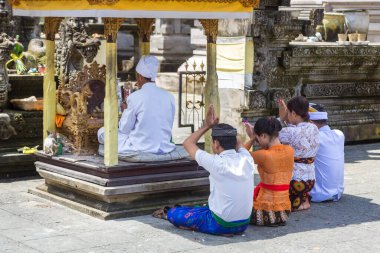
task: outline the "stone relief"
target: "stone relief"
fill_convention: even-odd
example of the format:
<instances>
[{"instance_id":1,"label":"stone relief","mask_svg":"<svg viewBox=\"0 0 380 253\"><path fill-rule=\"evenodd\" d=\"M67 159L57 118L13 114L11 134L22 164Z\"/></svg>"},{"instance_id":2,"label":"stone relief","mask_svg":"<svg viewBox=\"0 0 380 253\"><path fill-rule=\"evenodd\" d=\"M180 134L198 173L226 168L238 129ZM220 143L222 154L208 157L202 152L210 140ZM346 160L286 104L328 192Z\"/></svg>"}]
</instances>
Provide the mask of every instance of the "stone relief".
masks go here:
<instances>
[{"instance_id":1,"label":"stone relief","mask_svg":"<svg viewBox=\"0 0 380 253\"><path fill-rule=\"evenodd\" d=\"M250 101L249 105L249 109L265 109L267 106L267 100L265 95L262 91L254 90L249 92L249 101Z\"/></svg>"},{"instance_id":2,"label":"stone relief","mask_svg":"<svg viewBox=\"0 0 380 253\"><path fill-rule=\"evenodd\" d=\"M317 84L308 84L303 87L303 94L308 97L321 96L335 96L339 97L356 96L369 96L380 95L380 82L354 82L350 83L339 83Z\"/></svg>"},{"instance_id":3,"label":"stone relief","mask_svg":"<svg viewBox=\"0 0 380 253\"><path fill-rule=\"evenodd\" d=\"M14 45L14 39L10 37L7 34L3 33L0 36L0 112L4 109L8 102L8 93L11 89L5 64L9 57Z\"/></svg>"},{"instance_id":4,"label":"stone relief","mask_svg":"<svg viewBox=\"0 0 380 253\"><path fill-rule=\"evenodd\" d=\"M69 18L61 22L58 32L60 37L60 40L57 46L57 67L60 78L60 85L69 88L70 82L82 68L84 64L84 62L91 63L97 54L101 42L98 39L90 37L87 33L84 25L79 18Z\"/></svg>"},{"instance_id":5,"label":"stone relief","mask_svg":"<svg viewBox=\"0 0 380 253\"><path fill-rule=\"evenodd\" d=\"M4 113L0 113L0 140L7 140L14 135L17 135L17 133L13 126L12 127L10 117L8 114Z\"/></svg>"},{"instance_id":6,"label":"stone relief","mask_svg":"<svg viewBox=\"0 0 380 253\"><path fill-rule=\"evenodd\" d=\"M82 71L79 71L74 78L70 80L68 87L62 87L60 86L57 92L58 102L64 109L66 116L60 131L69 138L75 148L73 153L83 155L96 153L98 147L97 134L98 129L103 126L103 120L104 116L103 109L103 105L105 94L106 72L106 68L104 65L100 66L95 60L91 65L87 65L83 67Z\"/></svg>"}]
</instances>

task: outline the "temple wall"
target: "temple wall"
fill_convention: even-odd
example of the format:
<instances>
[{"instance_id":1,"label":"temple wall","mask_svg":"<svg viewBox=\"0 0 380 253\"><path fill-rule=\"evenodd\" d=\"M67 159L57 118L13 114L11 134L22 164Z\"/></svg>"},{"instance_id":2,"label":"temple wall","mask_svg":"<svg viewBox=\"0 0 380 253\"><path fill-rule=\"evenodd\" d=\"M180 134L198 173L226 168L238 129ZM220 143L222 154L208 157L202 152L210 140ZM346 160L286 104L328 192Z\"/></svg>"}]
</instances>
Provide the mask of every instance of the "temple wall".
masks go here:
<instances>
[{"instance_id":1,"label":"temple wall","mask_svg":"<svg viewBox=\"0 0 380 253\"><path fill-rule=\"evenodd\" d=\"M287 100L296 95L305 95L309 101L324 104L329 115L329 124L334 128L340 129L345 133L347 141L369 140L380 139L380 88L379 84L380 76L380 44L373 43L367 46L340 46L336 43L318 42L312 43L290 42L300 33L311 30L309 22L292 19L290 12L278 11L275 6L264 5L258 10L254 10L253 33L255 62L252 88L247 90L248 102L249 109L243 112L243 116L254 122L260 117L269 115L274 116L278 115L278 106L276 102L280 98Z\"/></svg>"}]
</instances>

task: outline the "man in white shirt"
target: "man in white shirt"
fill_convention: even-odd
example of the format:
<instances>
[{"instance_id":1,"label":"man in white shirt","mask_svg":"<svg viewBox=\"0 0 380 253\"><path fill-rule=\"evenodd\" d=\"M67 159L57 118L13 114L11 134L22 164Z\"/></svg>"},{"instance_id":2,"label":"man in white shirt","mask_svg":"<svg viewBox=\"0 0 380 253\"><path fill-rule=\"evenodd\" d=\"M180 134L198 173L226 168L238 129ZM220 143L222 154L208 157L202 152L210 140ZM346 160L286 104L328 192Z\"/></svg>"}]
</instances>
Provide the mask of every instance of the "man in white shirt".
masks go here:
<instances>
[{"instance_id":1,"label":"man in white shirt","mask_svg":"<svg viewBox=\"0 0 380 253\"><path fill-rule=\"evenodd\" d=\"M196 160L200 166L210 172L210 195L208 201L208 206L198 207L179 206L165 210L157 210L152 216L167 219L176 227L212 234L232 235L244 232L248 226L253 204L253 188L254 184L253 179L254 168L253 159L247 150L243 148L241 144L237 145L237 130L231 126L226 124L218 124L219 119L215 117L214 107L210 106L206 118L204 126L199 129L186 139L183 144L185 148L192 158ZM200 138L212 127L212 147L214 154L210 154L198 148L197 143Z\"/></svg>"},{"instance_id":2,"label":"man in white shirt","mask_svg":"<svg viewBox=\"0 0 380 253\"><path fill-rule=\"evenodd\" d=\"M156 87L155 80L159 66L159 62L156 57L149 55L141 58L136 68L137 85L139 89L128 96L126 105L119 122L118 139L118 153L121 155L142 152L157 154L165 154L175 150L175 145L170 142L171 137L175 111L175 103L174 96L160 88ZM104 144L104 127L98 130L98 137L99 143Z\"/></svg>"},{"instance_id":3,"label":"man in white shirt","mask_svg":"<svg viewBox=\"0 0 380 253\"><path fill-rule=\"evenodd\" d=\"M328 114L321 105L310 103L309 113L310 117L310 122L315 124L319 128L320 144L319 149L316 156L314 164L315 164L315 176L316 180L313 188L310 193L312 202L333 201L338 201L342 196L344 189L344 144L345 138L343 133L339 130L331 130L327 124Z\"/></svg>"}]
</instances>

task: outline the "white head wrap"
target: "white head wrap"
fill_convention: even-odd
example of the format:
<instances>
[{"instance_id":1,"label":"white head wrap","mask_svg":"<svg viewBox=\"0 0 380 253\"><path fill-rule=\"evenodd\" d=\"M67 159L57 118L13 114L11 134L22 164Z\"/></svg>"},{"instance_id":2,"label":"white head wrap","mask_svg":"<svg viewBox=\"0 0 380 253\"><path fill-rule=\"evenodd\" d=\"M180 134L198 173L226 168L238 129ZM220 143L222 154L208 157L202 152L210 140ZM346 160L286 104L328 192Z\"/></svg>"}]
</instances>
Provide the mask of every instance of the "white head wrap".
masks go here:
<instances>
[{"instance_id":1,"label":"white head wrap","mask_svg":"<svg viewBox=\"0 0 380 253\"><path fill-rule=\"evenodd\" d=\"M309 112L310 120L326 120L328 119L328 115L327 112Z\"/></svg>"},{"instance_id":2,"label":"white head wrap","mask_svg":"<svg viewBox=\"0 0 380 253\"><path fill-rule=\"evenodd\" d=\"M150 79L153 81L155 81L157 75L159 64L159 63L158 59L154 56L150 55L145 55L147 56L142 56L142 57L136 67L136 72L140 74L142 76Z\"/></svg>"},{"instance_id":3,"label":"white head wrap","mask_svg":"<svg viewBox=\"0 0 380 253\"><path fill-rule=\"evenodd\" d=\"M309 112L310 121L311 120L327 120L328 118L328 113L323 111L319 111L314 108L313 106L317 104L310 103Z\"/></svg>"}]
</instances>

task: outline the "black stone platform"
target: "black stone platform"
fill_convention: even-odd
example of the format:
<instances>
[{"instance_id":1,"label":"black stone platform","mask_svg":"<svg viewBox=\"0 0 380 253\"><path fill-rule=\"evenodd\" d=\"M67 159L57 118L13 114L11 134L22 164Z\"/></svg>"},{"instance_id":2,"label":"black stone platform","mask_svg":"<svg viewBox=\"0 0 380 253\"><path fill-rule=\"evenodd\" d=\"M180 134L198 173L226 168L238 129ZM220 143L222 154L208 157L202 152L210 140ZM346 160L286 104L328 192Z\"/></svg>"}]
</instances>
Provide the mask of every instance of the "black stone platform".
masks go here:
<instances>
[{"instance_id":1,"label":"black stone platform","mask_svg":"<svg viewBox=\"0 0 380 253\"><path fill-rule=\"evenodd\" d=\"M0 179L8 178L25 177L37 175L36 170L34 165L35 159L35 155L27 155L14 152L0 152Z\"/></svg>"},{"instance_id":2,"label":"black stone platform","mask_svg":"<svg viewBox=\"0 0 380 253\"><path fill-rule=\"evenodd\" d=\"M108 167L103 165L103 157L97 156L79 156L69 155L54 157L47 156L42 153L36 155L37 161L35 165L38 173L45 179L45 183L35 189L29 189L32 193L70 207L102 219L110 219L150 213L160 207L177 204L195 204L206 203L209 192L208 172L198 166L195 161L187 159L166 162L148 163L131 163L120 161L119 165Z\"/></svg>"}]
</instances>

